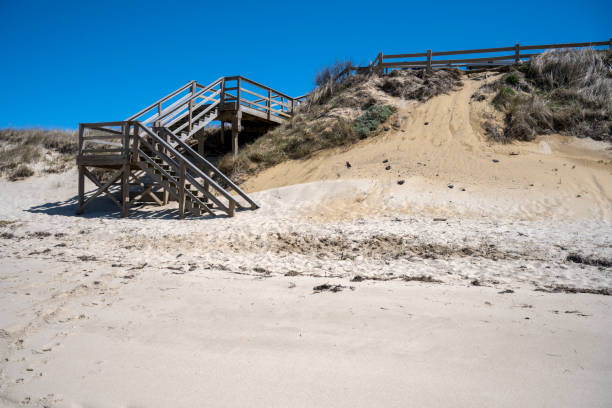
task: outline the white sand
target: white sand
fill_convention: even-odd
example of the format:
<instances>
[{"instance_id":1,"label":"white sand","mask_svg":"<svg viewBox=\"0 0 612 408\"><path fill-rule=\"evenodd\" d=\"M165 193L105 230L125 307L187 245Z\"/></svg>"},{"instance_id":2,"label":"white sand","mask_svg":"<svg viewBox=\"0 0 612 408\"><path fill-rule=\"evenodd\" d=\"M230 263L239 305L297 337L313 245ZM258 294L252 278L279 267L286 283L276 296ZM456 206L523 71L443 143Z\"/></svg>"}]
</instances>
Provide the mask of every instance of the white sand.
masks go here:
<instances>
[{"instance_id":1,"label":"white sand","mask_svg":"<svg viewBox=\"0 0 612 408\"><path fill-rule=\"evenodd\" d=\"M547 136L531 144L490 145L484 140L478 119L487 105L468 101L478 82L468 80L463 90L420 105L406 103L398 115L402 127L344 151L324 152L306 161L286 163L266 171L246 183L263 208L229 218L177 220L175 206L136 208L131 219L121 219L109 199L100 199L81 217L75 216L76 172L0 183L0 220L16 221L0 230L0 406L100 407L287 406L509 406L608 406L612 405L612 300L611 296L542 292L557 287L599 290L612 289L612 269L566 261L572 252L595 259L612 259L612 151L595 141ZM325 283L346 285L343 291L313 293L313 286ZM350 281L355 275L383 280ZM430 277L440 283L403 280ZM392 169L386 172L381 160L388 159Z\"/></svg>"}]
</instances>

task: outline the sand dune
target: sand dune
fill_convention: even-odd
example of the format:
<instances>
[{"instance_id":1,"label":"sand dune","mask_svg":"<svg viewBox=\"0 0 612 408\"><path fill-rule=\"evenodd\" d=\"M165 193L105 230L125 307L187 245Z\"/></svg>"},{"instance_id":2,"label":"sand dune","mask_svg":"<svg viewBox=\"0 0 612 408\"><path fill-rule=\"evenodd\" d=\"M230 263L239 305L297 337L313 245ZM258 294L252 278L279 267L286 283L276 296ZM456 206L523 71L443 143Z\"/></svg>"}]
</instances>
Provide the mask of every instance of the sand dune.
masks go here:
<instances>
[{"instance_id":1,"label":"sand dune","mask_svg":"<svg viewBox=\"0 0 612 408\"><path fill-rule=\"evenodd\" d=\"M558 135L540 136L536 142L517 142L509 145L493 144L486 140L481 124L484 114L495 115L495 111L486 101L476 102L470 98L483 81L466 80L463 89L448 95L437 96L425 104L395 100L400 107L396 120L399 129L391 127L379 137L365 140L349 149L338 149L322 152L307 160L290 161L265 171L245 183L249 191L259 191L277 187L324 180L347 180L361 179L374 180L374 184L355 211L359 214L385 213L398 211L420 214L425 210L435 210L459 212L463 215L479 215L483 213L528 219L545 218L596 218L611 222L612 206L612 150L608 144L587 139L570 138ZM336 203L334 207L341 204L336 215L351 217L354 211L347 211L347 203ZM405 180L403 187L396 184L399 180ZM447 205L450 200L453 204L452 209Z\"/></svg>"},{"instance_id":2,"label":"sand dune","mask_svg":"<svg viewBox=\"0 0 612 408\"><path fill-rule=\"evenodd\" d=\"M607 262L612 258L612 152L607 144L555 135L541 136L535 143L489 144L480 126L483 115L495 115L485 102L470 102L470 96L483 81L467 80L462 90L434 98L425 104L402 102L393 127L348 149L322 152L307 160L284 163L261 173L244 184L263 208L228 218L176 220L176 205L136 207L131 218L122 220L110 200L100 199L82 216L75 216L76 175L74 171L12 183L0 181L0 406L87 406L266 406L501 406L609 406L612 401L612 297L612 270ZM312 290L324 283L341 286L338 292Z\"/></svg>"}]
</instances>

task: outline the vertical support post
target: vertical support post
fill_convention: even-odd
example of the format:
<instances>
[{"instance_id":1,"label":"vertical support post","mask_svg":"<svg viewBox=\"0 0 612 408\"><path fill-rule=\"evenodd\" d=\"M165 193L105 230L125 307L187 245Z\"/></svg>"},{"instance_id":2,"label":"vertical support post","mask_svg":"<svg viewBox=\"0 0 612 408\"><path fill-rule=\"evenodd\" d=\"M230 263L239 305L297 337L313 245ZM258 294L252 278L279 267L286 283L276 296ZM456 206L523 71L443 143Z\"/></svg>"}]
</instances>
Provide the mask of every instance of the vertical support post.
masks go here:
<instances>
[{"instance_id":1,"label":"vertical support post","mask_svg":"<svg viewBox=\"0 0 612 408\"><path fill-rule=\"evenodd\" d=\"M271 91L272 90L268 89L267 102L266 107L267 105L267 119L270 120L271 114ZM281 105L281 109L282 111L282 107Z\"/></svg>"},{"instance_id":2,"label":"vertical support post","mask_svg":"<svg viewBox=\"0 0 612 408\"><path fill-rule=\"evenodd\" d=\"M241 121L242 111L238 110L235 115L232 125L232 149L234 158L237 156L239 147L238 138L239 132L240 134Z\"/></svg>"},{"instance_id":3,"label":"vertical support post","mask_svg":"<svg viewBox=\"0 0 612 408\"><path fill-rule=\"evenodd\" d=\"M379 73L383 74L383 68L380 67L382 67L383 59L384 57L382 52L379 52L378 59L378 69Z\"/></svg>"},{"instance_id":4,"label":"vertical support post","mask_svg":"<svg viewBox=\"0 0 612 408\"><path fill-rule=\"evenodd\" d=\"M185 199L185 175L186 171L185 162L181 159L180 161L178 190L179 208L179 218L184 219Z\"/></svg>"},{"instance_id":5,"label":"vertical support post","mask_svg":"<svg viewBox=\"0 0 612 408\"><path fill-rule=\"evenodd\" d=\"M123 161L123 168L121 177L122 211L122 217L128 217L129 201L129 179L131 167L130 158L129 140L130 136L130 122L124 122L123 127L123 145L122 149Z\"/></svg>"},{"instance_id":6,"label":"vertical support post","mask_svg":"<svg viewBox=\"0 0 612 408\"><path fill-rule=\"evenodd\" d=\"M518 64L520 63L520 45L521 44L517 43L515 45L515 63Z\"/></svg>"},{"instance_id":7,"label":"vertical support post","mask_svg":"<svg viewBox=\"0 0 612 408\"><path fill-rule=\"evenodd\" d=\"M80 165L78 167L78 203L77 214L82 214L83 212L84 194L84 166Z\"/></svg>"},{"instance_id":8,"label":"vertical support post","mask_svg":"<svg viewBox=\"0 0 612 408\"><path fill-rule=\"evenodd\" d=\"M163 195L163 205L167 205L169 201L169 192L168 190L164 188ZM164 141L168 142L169 139L167 134L165 133L167 132L161 132L160 135L164 140ZM164 153L168 154L168 152L165 147L166 146L161 146L160 148Z\"/></svg>"},{"instance_id":9,"label":"vertical support post","mask_svg":"<svg viewBox=\"0 0 612 408\"><path fill-rule=\"evenodd\" d=\"M162 109L161 102L160 101L157 105L158 117L158 120L161 115Z\"/></svg>"},{"instance_id":10,"label":"vertical support post","mask_svg":"<svg viewBox=\"0 0 612 408\"><path fill-rule=\"evenodd\" d=\"M223 77L220 84L220 110L223 110L224 106L225 96L225 77Z\"/></svg>"},{"instance_id":11,"label":"vertical support post","mask_svg":"<svg viewBox=\"0 0 612 408\"><path fill-rule=\"evenodd\" d=\"M240 109L241 91L241 76L237 77L237 91L236 89L237 95L237 101L236 110L238 110Z\"/></svg>"},{"instance_id":12,"label":"vertical support post","mask_svg":"<svg viewBox=\"0 0 612 408\"><path fill-rule=\"evenodd\" d=\"M78 201L77 214L82 214L83 212L82 206L84 202L84 166L78 164ZM83 125L79 124L78 149L78 155L80 156L82 152L84 131ZM77 158L77 164L78 162L78 156Z\"/></svg>"},{"instance_id":13,"label":"vertical support post","mask_svg":"<svg viewBox=\"0 0 612 408\"><path fill-rule=\"evenodd\" d=\"M130 164L128 163L124 163L121 178L121 186L122 202L121 200L122 208L122 217L124 218L128 217L129 203L129 186Z\"/></svg>"},{"instance_id":14,"label":"vertical support post","mask_svg":"<svg viewBox=\"0 0 612 408\"><path fill-rule=\"evenodd\" d=\"M225 123L226 122L222 121L221 122L220 138L219 142L221 146L222 147L223 147L225 143L224 142L224 135Z\"/></svg>"},{"instance_id":15,"label":"vertical support post","mask_svg":"<svg viewBox=\"0 0 612 408\"><path fill-rule=\"evenodd\" d=\"M234 200L230 200L229 205L229 214L228 212L229 217L234 217L235 213L236 202Z\"/></svg>"},{"instance_id":16,"label":"vertical support post","mask_svg":"<svg viewBox=\"0 0 612 408\"><path fill-rule=\"evenodd\" d=\"M189 132L191 132L193 128L193 120L192 122L193 114L193 107L194 99L189 102ZM191 96L195 95L196 89L196 84L194 81L191 86Z\"/></svg>"},{"instance_id":17,"label":"vertical support post","mask_svg":"<svg viewBox=\"0 0 612 408\"><path fill-rule=\"evenodd\" d=\"M83 144L84 132L85 130L81 123L80 125L79 123L78 145L78 154L80 155L82 152Z\"/></svg>"},{"instance_id":18,"label":"vertical support post","mask_svg":"<svg viewBox=\"0 0 612 408\"><path fill-rule=\"evenodd\" d=\"M431 62L432 52L430 48L428 51L427 49L427 65L426 69L428 73L429 72L432 70L432 64Z\"/></svg>"},{"instance_id":19,"label":"vertical support post","mask_svg":"<svg viewBox=\"0 0 612 408\"><path fill-rule=\"evenodd\" d=\"M198 154L203 157L204 157L204 153L205 141L204 135L200 135L198 138ZM204 180L204 188L208 191L209 189L209 185L208 181ZM202 165L201 170L207 174L207 169L203 166ZM208 196L207 198L206 196L201 199L205 202L209 201L208 200Z\"/></svg>"}]
</instances>

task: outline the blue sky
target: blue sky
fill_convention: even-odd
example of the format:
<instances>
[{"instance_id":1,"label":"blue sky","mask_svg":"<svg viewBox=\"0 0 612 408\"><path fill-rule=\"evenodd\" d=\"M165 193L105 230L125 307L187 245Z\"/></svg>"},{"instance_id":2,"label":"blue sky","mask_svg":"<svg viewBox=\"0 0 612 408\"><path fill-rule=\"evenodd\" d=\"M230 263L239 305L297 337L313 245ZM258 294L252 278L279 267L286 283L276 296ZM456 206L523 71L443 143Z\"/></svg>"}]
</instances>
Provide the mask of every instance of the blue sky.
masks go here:
<instances>
[{"instance_id":1,"label":"blue sky","mask_svg":"<svg viewBox=\"0 0 612 408\"><path fill-rule=\"evenodd\" d=\"M79 122L122 120L192 79L206 84L223 75L242 75L294 96L310 91L315 71L337 59L350 59L359 64L366 64L381 51L387 54L425 51L429 48L435 51L503 46L571 42L604 41L612 37L612 1L538 1L471 2L447 1L354 1L348 2L314 1L259 2L219 1L172 2L158 1L22 1L0 0L0 51L3 59L0 65L0 127L23 127L76 128Z\"/></svg>"}]
</instances>

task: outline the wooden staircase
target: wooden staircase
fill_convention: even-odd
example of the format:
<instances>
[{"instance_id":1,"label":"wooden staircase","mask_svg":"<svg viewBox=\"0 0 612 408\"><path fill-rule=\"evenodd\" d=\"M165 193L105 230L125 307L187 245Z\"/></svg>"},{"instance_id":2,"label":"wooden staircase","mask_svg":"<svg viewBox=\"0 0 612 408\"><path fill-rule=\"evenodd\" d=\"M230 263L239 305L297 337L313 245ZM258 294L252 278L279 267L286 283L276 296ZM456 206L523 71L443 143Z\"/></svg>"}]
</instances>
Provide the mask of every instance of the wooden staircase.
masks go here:
<instances>
[{"instance_id":1,"label":"wooden staircase","mask_svg":"<svg viewBox=\"0 0 612 408\"><path fill-rule=\"evenodd\" d=\"M249 123L260 122L272 126L289 119L303 98L292 98L243 77L221 77L205 87L193 80L122 122L83 123L79 125L79 148L77 159L79 178L78 213L82 213L92 200L104 193L119 206L124 217L128 216L129 209L137 202L147 198L161 205L165 205L171 200L178 201L178 215L181 219L187 215L198 216L203 214L216 215L223 212L232 218L237 210L260 208L258 204L205 158L201 151L196 151L185 141L215 120L232 123L232 146L236 154L242 118L248 118ZM116 169L107 180L102 180L88 169L92 167L107 169ZM87 197L84 190L84 177L89 178L98 188ZM121 199L115 198L120 191Z\"/></svg>"}]
</instances>

